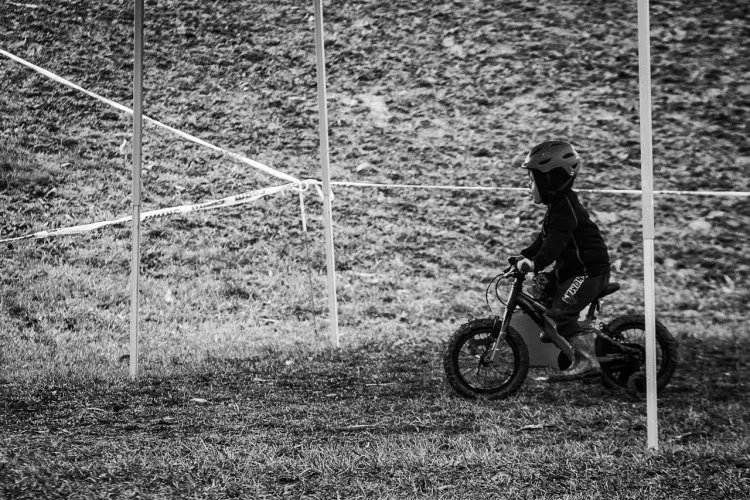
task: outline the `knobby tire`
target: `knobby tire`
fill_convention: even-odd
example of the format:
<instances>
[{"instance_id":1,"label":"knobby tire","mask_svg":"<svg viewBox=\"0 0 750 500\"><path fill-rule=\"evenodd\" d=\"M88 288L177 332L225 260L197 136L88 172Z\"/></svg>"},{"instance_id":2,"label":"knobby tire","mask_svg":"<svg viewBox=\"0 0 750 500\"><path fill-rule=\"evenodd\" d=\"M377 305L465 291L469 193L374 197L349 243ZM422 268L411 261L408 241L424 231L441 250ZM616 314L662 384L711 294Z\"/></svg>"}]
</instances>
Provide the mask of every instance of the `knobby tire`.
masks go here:
<instances>
[{"instance_id":1,"label":"knobby tire","mask_svg":"<svg viewBox=\"0 0 750 500\"><path fill-rule=\"evenodd\" d=\"M496 318L485 318L469 322L461 326L450 338L443 362L447 381L457 394L468 399L504 399L518 391L524 382L529 368L529 358L527 346L520 335L510 326L504 340L500 342L495 360L491 365L481 363L481 356L487 350L490 336L496 323Z\"/></svg>"},{"instance_id":2,"label":"knobby tire","mask_svg":"<svg viewBox=\"0 0 750 500\"><path fill-rule=\"evenodd\" d=\"M601 367L601 379L603 384L610 389L632 389L628 383L631 376L642 376L645 372L645 317L641 315L626 315L617 318L608 323L605 330L613 340L625 345L636 346L642 350L643 358L640 363L603 363ZM678 363L678 349L677 342L667 328L656 319L655 330L657 353L657 388L662 389L670 382ZM595 346L597 356L604 356L614 354L615 350L605 339L597 338Z\"/></svg>"}]
</instances>

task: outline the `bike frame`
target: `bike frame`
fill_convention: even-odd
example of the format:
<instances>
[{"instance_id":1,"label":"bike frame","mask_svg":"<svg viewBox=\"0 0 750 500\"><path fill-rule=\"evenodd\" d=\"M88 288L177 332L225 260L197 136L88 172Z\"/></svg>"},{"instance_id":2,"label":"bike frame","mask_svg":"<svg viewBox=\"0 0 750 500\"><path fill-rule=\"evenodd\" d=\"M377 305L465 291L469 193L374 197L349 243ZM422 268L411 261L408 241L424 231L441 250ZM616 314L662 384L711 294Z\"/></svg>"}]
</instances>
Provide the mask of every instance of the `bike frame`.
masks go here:
<instances>
[{"instance_id":1,"label":"bike frame","mask_svg":"<svg viewBox=\"0 0 750 500\"><path fill-rule=\"evenodd\" d=\"M496 335L493 331L494 344L488 353L489 362L493 360L498 340L504 339L516 308L519 307L539 326L541 330L545 331L552 341L565 355L572 362L575 356L573 348L566 339L559 335L547 314L548 309L543 305L535 300L522 290L526 274L513 267L504 273L500 277L513 277L513 282L506 303L501 325Z\"/></svg>"},{"instance_id":2,"label":"bike frame","mask_svg":"<svg viewBox=\"0 0 750 500\"><path fill-rule=\"evenodd\" d=\"M500 280L513 277L513 281L505 305L505 309L502 317L496 316L496 328L491 337L493 344L486 354L489 362L493 361L497 346L505 337L516 309L520 309L538 326L540 330L545 332L555 346L572 362L575 356L573 348L568 341L557 333L555 326L548 315L549 309L544 305L522 290L525 279L525 273L518 270L512 265L508 270L496 277L495 295L500 299L498 288ZM606 333L604 325L602 325L602 338L610 342L621 352L631 354L635 351L610 339ZM600 309L600 302L598 297L588 307L586 318L590 322L596 319L596 311Z\"/></svg>"}]
</instances>

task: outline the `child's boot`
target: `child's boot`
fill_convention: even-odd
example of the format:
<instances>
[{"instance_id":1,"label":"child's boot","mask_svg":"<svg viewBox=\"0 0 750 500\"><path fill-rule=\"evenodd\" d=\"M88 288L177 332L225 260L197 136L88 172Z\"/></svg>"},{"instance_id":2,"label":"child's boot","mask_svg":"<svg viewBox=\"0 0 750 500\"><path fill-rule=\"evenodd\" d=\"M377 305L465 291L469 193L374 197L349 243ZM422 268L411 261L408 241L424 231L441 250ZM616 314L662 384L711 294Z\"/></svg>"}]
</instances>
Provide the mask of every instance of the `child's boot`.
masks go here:
<instances>
[{"instance_id":1,"label":"child's boot","mask_svg":"<svg viewBox=\"0 0 750 500\"><path fill-rule=\"evenodd\" d=\"M573 363L570 367L559 374L550 376L548 382L556 382L576 380L600 375L600 367L594 351L594 334L590 333L573 337L568 340L575 352L575 359Z\"/></svg>"}]
</instances>

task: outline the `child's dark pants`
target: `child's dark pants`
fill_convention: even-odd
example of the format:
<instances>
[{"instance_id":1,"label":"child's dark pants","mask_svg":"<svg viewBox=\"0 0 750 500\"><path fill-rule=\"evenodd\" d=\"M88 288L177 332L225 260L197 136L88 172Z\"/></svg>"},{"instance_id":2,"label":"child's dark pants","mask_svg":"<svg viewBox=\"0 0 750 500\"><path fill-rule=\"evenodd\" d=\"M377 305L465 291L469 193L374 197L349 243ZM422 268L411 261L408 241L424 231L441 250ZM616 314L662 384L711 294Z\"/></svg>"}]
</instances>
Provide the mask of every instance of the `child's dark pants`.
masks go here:
<instances>
[{"instance_id":1,"label":"child's dark pants","mask_svg":"<svg viewBox=\"0 0 750 500\"><path fill-rule=\"evenodd\" d=\"M610 272L601 275L590 277L584 275L576 276L558 284L552 303L552 307L549 314L550 318L555 322L557 333L564 337L569 338L584 332L578 320L581 311L604 291L610 279Z\"/></svg>"}]
</instances>

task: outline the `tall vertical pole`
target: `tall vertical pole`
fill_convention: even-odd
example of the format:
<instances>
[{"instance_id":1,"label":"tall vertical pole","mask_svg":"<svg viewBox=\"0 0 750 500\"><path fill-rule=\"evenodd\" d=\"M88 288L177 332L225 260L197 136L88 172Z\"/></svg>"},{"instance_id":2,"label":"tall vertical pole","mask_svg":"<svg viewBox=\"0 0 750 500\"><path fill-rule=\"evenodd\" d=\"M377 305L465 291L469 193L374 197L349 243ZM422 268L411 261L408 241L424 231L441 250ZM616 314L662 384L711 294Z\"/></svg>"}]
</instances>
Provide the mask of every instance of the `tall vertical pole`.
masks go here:
<instances>
[{"instance_id":1,"label":"tall vertical pole","mask_svg":"<svg viewBox=\"0 0 750 500\"><path fill-rule=\"evenodd\" d=\"M140 250L140 225L141 191L143 100L143 58L144 0L135 0L134 73L134 98L133 115L134 119L132 156L133 162L132 228L131 289L130 359L130 378L136 379L138 371L139 286Z\"/></svg>"},{"instance_id":2,"label":"tall vertical pole","mask_svg":"<svg viewBox=\"0 0 750 500\"><path fill-rule=\"evenodd\" d=\"M647 435L648 448L658 449L658 444L655 327L654 232L653 164L652 151L652 141L650 41L649 0L638 0L638 38L640 113L642 207L644 271L644 297L646 328Z\"/></svg>"},{"instance_id":3,"label":"tall vertical pole","mask_svg":"<svg viewBox=\"0 0 750 500\"><path fill-rule=\"evenodd\" d=\"M331 190L329 164L328 120L327 113L325 55L324 45L323 22L322 0L314 0L316 58L317 62L319 118L320 152L322 177L325 247L327 270L327 284L331 341L334 346L338 348L339 342L338 315L337 309L335 264L333 239L331 201L332 195Z\"/></svg>"}]
</instances>

